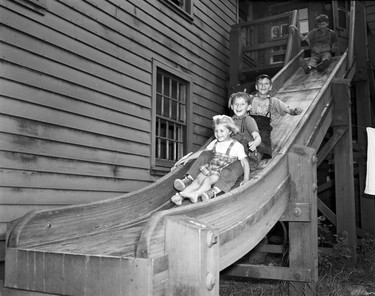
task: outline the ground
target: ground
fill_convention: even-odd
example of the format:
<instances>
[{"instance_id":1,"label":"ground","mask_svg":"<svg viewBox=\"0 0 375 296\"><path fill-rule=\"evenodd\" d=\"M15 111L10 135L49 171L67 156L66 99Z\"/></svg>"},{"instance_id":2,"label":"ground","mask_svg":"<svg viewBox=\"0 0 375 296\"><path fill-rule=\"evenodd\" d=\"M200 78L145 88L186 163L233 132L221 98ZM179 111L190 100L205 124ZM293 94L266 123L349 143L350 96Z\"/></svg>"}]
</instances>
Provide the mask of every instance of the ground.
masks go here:
<instances>
[{"instance_id":1,"label":"ground","mask_svg":"<svg viewBox=\"0 0 375 296\"><path fill-rule=\"evenodd\" d=\"M358 246L356 256L352 256L346 247L325 227L320 227L320 231L319 242L320 246L330 247L330 252L322 251L327 249L319 248L318 273L319 277L317 285L317 296L356 296L375 295L375 237L362 238L358 240ZM220 296L247 296L251 295L258 296L288 296L289 283L284 281L268 280L263 280L247 278L228 278L221 274L220 283ZM277 264L280 266L287 266L284 255L278 261L274 254L271 259L267 258L263 264Z\"/></svg>"}]
</instances>

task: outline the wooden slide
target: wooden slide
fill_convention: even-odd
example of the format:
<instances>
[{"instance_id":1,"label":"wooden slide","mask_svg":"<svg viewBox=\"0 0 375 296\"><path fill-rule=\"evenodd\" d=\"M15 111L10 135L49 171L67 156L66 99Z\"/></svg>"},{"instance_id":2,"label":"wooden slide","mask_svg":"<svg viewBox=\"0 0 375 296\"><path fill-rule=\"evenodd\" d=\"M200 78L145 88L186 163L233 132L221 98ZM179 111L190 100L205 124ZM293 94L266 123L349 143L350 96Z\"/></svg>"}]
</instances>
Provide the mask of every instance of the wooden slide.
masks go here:
<instances>
[{"instance_id":1,"label":"wooden slide","mask_svg":"<svg viewBox=\"0 0 375 296\"><path fill-rule=\"evenodd\" d=\"M300 116L275 116L272 122L273 160L262 161L260 168L253 172L249 182L209 201L195 204L186 203L178 208L169 201L174 192L172 180L182 177L189 166L179 167L153 184L136 192L99 202L40 211L33 211L16 221L8 233L5 269L5 285L10 294L14 291L41 292L54 295L132 295L194 295L186 292L185 280L192 282L197 280L188 276L204 277L208 295L217 295L217 281L218 273L238 260L254 248L266 235L287 209L289 198L296 187L304 184L293 184L290 175L290 163L287 155L296 145L318 148L332 119L332 106L331 83L334 78L342 78L346 70L347 54L335 58L330 67L321 74L314 71L306 76L297 62L301 52L283 68L273 79L274 95L293 107L298 106L304 110ZM186 294L181 293L184 285Z\"/></svg>"}]
</instances>

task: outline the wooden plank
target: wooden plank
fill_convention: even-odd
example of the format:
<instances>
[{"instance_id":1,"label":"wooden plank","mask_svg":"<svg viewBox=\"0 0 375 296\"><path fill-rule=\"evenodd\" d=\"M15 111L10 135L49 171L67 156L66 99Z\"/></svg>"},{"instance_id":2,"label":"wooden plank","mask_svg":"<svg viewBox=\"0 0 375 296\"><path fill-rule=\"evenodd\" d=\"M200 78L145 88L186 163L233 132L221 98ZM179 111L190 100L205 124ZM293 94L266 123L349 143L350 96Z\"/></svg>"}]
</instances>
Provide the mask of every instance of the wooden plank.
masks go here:
<instances>
[{"instance_id":1,"label":"wooden plank","mask_svg":"<svg viewBox=\"0 0 375 296\"><path fill-rule=\"evenodd\" d=\"M78 13L71 10L65 6L58 3L50 2L48 10L55 13L61 12L61 15L49 15L48 22L41 22L38 18L34 19L25 11L20 7L10 2L3 2L2 5L4 5L9 9L0 11L5 20L9 14L11 17L7 21L9 26L18 30L26 35L30 35L38 39L42 36L48 36L48 40L57 47L82 57L85 57L96 63L100 63L118 71L123 72L124 68L120 67L125 63L137 69L135 73L141 70L150 69L149 61L143 59L148 53L147 49L140 47L138 52L135 50L118 50L118 45L122 43L114 44L108 40L106 41L101 38L101 34L96 34L80 28L83 26L75 27L69 21L64 21L64 15L70 13L72 17L83 17ZM98 26L97 22L90 20L86 20L86 27L94 28ZM125 44L131 42L131 39L124 39ZM27 21L21 16L29 16ZM71 35L65 35L69 31Z\"/></svg>"},{"instance_id":2,"label":"wooden plank","mask_svg":"<svg viewBox=\"0 0 375 296\"><path fill-rule=\"evenodd\" d=\"M118 100L98 93L92 94L89 90L87 95L76 97L74 98L67 93L63 94L58 94L55 92L51 92L53 85L58 86L51 80L52 85L48 92L46 88L41 89L42 85L41 81L32 87L20 83L27 79L27 72L20 75L17 82L8 80L0 80L0 85L1 89L0 94L5 97L19 100L62 111L110 122L123 126L127 126L138 129L148 129L149 125L150 111L146 108L133 104L129 103L124 100ZM75 95L84 91L73 85L71 89L75 90ZM59 91L59 86L53 90ZM66 81L60 87L66 85ZM16 73L21 70L15 69ZM94 97L100 97L97 99Z\"/></svg>"},{"instance_id":3,"label":"wooden plank","mask_svg":"<svg viewBox=\"0 0 375 296\"><path fill-rule=\"evenodd\" d=\"M162 4L158 5L158 9L153 9L152 3L140 1L131 3L131 1L124 2L119 0L111 1L115 6L110 5L106 2L95 0L89 1L101 10L93 12L90 5L82 1L78 2L72 2L64 1L64 4L69 6L89 16L94 13L98 23L103 23L106 27L115 28L121 28L126 24L128 30L121 30L121 39L123 34L130 34L129 39L140 44L144 45L145 48L149 48L150 41L153 44L152 51L165 57L168 56L173 59L176 63L187 69L190 69L189 61L192 57L192 52L205 57L200 65L196 65L195 71L199 70L199 76L203 77L213 75L212 72L219 76L224 80L225 72L216 70L223 69L223 61L215 57L220 56L227 50L218 51L210 44L206 42L202 44L200 39L192 32L184 27L183 28L170 17L171 23L169 23L167 18L165 22L167 26L157 21L157 15L164 16L159 10ZM104 30L96 24L94 27L88 27L86 18L76 18L70 13L63 16L72 22L89 30L99 30ZM137 10L137 19L142 21L142 34L139 34L139 27L131 22L127 22L126 20L133 17L129 12L135 9ZM180 39L185 40L192 40L182 46L175 41ZM215 54L204 55L205 51L214 51ZM116 33L113 34L113 41L120 43L116 37ZM143 56L151 56L149 52ZM181 30L172 29L177 27ZM214 64L219 65L218 69ZM169 44L168 48L164 44ZM218 47L222 47L221 43Z\"/></svg>"},{"instance_id":4,"label":"wooden plank","mask_svg":"<svg viewBox=\"0 0 375 296\"><path fill-rule=\"evenodd\" d=\"M78 115L60 111L49 108L15 100L5 98L0 96L0 102L3 112L9 116L19 117L24 119L43 122L55 126L56 131L60 127L69 128L81 131L104 135L111 137L130 140L137 142L146 143L150 141L150 123L145 123L149 130L138 130L104 121L100 121L93 118L86 118Z\"/></svg>"},{"instance_id":5,"label":"wooden plank","mask_svg":"<svg viewBox=\"0 0 375 296\"><path fill-rule=\"evenodd\" d=\"M198 220L188 217L172 217L167 219L166 226L166 251L168 254L168 295L194 295L198 296L219 295L219 235L218 230L212 228Z\"/></svg>"},{"instance_id":6,"label":"wooden plank","mask_svg":"<svg viewBox=\"0 0 375 296\"><path fill-rule=\"evenodd\" d=\"M150 180L149 169L149 165L145 168L136 168L113 164L103 164L87 162L83 161L48 157L32 155L14 152L4 152L0 150L0 159L2 159L1 169L10 170L20 170L34 172L60 174L97 177L114 178L120 182L123 180Z\"/></svg>"},{"instance_id":7,"label":"wooden plank","mask_svg":"<svg viewBox=\"0 0 375 296\"><path fill-rule=\"evenodd\" d=\"M331 124L333 116L333 105L332 103L328 103L324 109L322 113L322 114L317 122L311 135L307 141L306 142L306 146L313 148L317 150L319 149L326 134ZM317 167L319 167L319 163L322 159L320 158L323 156L318 154L318 162Z\"/></svg>"},{"instance_id":8,"label":"wooden plank","mask_svg":"<svg viewBox=\"0 0 375 296\"><path fill-rule=\"evenodd\" d=\"M337 222L337 234L343 239L343 243L351 249L352 260L356 262L356 246L357 242L356 233L355 204L353 166L353 156L351 122L351 115L349 85L343 81L336 81L332 86L332 94L335 102L334 121L337 130L341 129L344 131L344 135L337 144L334 149L335 173L336 214Z\"/></svg>"},{"instance_id":9,"label":"wooden plank","mask_svg":"<svg viewBox=\"0 0 375 296\"><path fill-rule=\"evenodd\" d=\"M150 85L143 84L138 82L136 83L130 79L126 81L125 77L121 77L121 74L117 74L124 80L122 85L117 85L100 77L96 77L90 73L85 73L51 60L46 61L44 57L35 55L31 55L23 50L3 43L1 47L3 57L6 61L36 72L35 74L42 73L56 80L61 80L76 85L78 80L80 86L118 98L122 98L128 95L129 99L142 106L150 107L151 103L147 96L139 96L139 102L134 97L134 92L137 92L137 89L133 89L132 85L136 86L140 84L139 89L149 89ZM9 73L9 75L14 76L14 73ZM7 72L5 72L6 77L8 77Z\"/></svg>"},{"instance_id":10,"label":"wooden plank","mask_svg":"<svg viewBox=\"0 0 375 296\"><path fill-rule=\"evenodd\" d=\"M13 28L5 27L0 31L6 43L2 47L6 59L10 60L9 56L14 54L16 62L24 65L30 62L30 66L34 65L28 56L31 53L36 61L42 58L45 62L43 69L68 80L73 79L79 75L81 78L80 82L84 82L86 74L90 75L93 81L98 78L111 83L114 87L118 86L122 87L126 87L140 93L144 93L149 88L150 74L150 63L142 69L138 68L127 62L117 59L113 56L98 51L91 47L83 46L76 46L81 49L73 53L62 49L53 44L44 42L44 40L37 39L25 34L20 39L20 34L15 33ZM36 30L40 30L39 36L44 33L45 39L50 41L61 38L58 44L64 40L70 44L73 40L61 34L60 36L53 31L47 30L45 26L37 26ZM28 24L24 19L19 16L14 16L20 22L19 26L27 26ZM67 71L73 75L69 78L65 73ZM9 48L16 50L9 52L5 49ZM54 61L57 61L64 66L57 65ZM132 56L129 54L127 60L131 60ZM27 49L27 53L23 51L19 49ZM53 70L57 70L58 74Z\"/></svg>"},{"instance_id":11,"label":"wooden plank","mask_svg":"<svg viewBox=\"0 0 375 296\"><path fill-rule=\"evenodd\" d=\"M151 261L143 259L125 258L120 258L105 256L91 256L62 254L45 252L43 253L30 251L16 250L8 249L6 261L8 267L5 279L5 287L25 290L29 290L29 294L19 294L14 290L9 289L9 292L15 291L8 295L41 295L35 291L42 291L44 295L77 295L88 296L111 295L140 296L152 294L152 285L153 265ZM18 273L27 262L28 269L23 269L25 273ZM139 281L140 277L144 279ZM89 274L94 276L88 277ZM97 268L98 264L101 268Z\"/></svg>"},{"instance_id":12,"label":"wooden plank","mask_svg":"<svg viewBox=\"0 0 375 296\"><path fill-rule=\"evenodd\" d=\"M60 145L61 149L65 147L71 149L65 152L70 154L78 149L76 145L81 146L88 146L84 148L89 152L96 149L103 150L99 152L99 154L104 153L118 152L127 153L144 156L150 155L149 141L147 145L137 142L133 142L125 140L92 133L85 133L72 129L60 127L58 129L58 133L56 132L56 128L47 123L39 122L37 126L36 126L34 121L26 119L10 116L0 114L0 124L2 133L10 134L12 139L8 145L14 142L16 146L23 145L29 149L34 149L48 143L48 147L55 148ZM68 143L66 147L64 143ZM115 153L114 156L119 154ZM18 136L13 136L15 134Z\"/></svg>"},{"instance_id":13,"label":"wooden plank","mask_svg":"<svg viewBox=\"0 0 375 296\"><path fill-rule=\"evenodd\" d=\"M0 173L0 186L20 188L38 188L42 187L48 189L82 190L88 190L99 191L103 190L108 192L110 190L114 192L118 192L133 191L143 187L149 185L151 180L148 182L140 180L120 180L113 178L67 175L50 173L28 172L8 170L2 170Z\"/></svg>"},{"instance_id":14,"label":"wooden plank","mask_svg":"<svg viewBox=\"0 0 375 296\"><path fill-rule=\"evenodd\" d=\"M312 275L311 269L304 269L285 267L273 266L269 266L255 265L243 263L239 263L232 266L225 270L225 276L232 276L247 277L261 279L269 279L289 281L298 282L310 282Z\"/></svg>"},{"instance_id":15,"label":"wooden plank","mask_svg":"<svg viewBox=\"0 0 375 296\"><path fill-rule=\"evenodd\" d=\"M318 236L317 221L316 217L317 213L317 189L316 162L315 149L299 146L293 146L288 155L289 165L289 171L291 175L292 185L292 193L290 198L290 202L309 203L311 208L309 222L289 222L289 266L294 269L307 269L311 270L310 279L303 283L293 281L289 286L289 295L316 295L316 287L318 279Z\"/></svg>"},{"instance_id":16,"label":"wooden plank","mask_svg":"<svg viewBox=\"0 0 375 296\"><path fill-rule=\"evenodd\" d=\"M149 169L149 157L144 157L149 155L149 149L144 149L139 145L139 150L140 154L144 150L144 156L127 153L123 150L124 153L113 151L107 151L103 149L98 149L94 147L87 147L66 143L62 143L29 137L4 133L0 132L0 141L2 154L8 152L10 153L49 157L72 160L88 162L106 165L121 166L127 166L131 168L138 168ZM119 150L126 145L123 143L125 145L120 145L116 148Z\"/></svg>"},{"instance_id":17,"label":"wooden plank","mask_svg":"<svg viewBox=\"0 0 375 296\"><path fill-rule=\"evenodd\" d=\"M71 190L55 190L51 189L29 188L18 188L16 189L8 187L0 187L0 204L7 205L38 205L41 207L44 205L52 205L59 206L75 204L80 204L103 200L123 194L128 192L119 192L107 191L109 192L101 191L101 192L86 190L87 191Z\"/></svg>"},{"instance_id":18,"label":"wooden plank","mask_svg":"<svg viewBox=\"0 0 375 296\"><path fill-rule=\"evenodd\" d=\"M317 166L319 166L326 158L332 151L332 150L338 142L344 135L346 131L345 129L341 129L339 130L334 130L332 135L329 139L324 145L324 146L320 148L320 152L319 150L317 157L318 157L318 162Z\"/></svg>"}]
</instances>

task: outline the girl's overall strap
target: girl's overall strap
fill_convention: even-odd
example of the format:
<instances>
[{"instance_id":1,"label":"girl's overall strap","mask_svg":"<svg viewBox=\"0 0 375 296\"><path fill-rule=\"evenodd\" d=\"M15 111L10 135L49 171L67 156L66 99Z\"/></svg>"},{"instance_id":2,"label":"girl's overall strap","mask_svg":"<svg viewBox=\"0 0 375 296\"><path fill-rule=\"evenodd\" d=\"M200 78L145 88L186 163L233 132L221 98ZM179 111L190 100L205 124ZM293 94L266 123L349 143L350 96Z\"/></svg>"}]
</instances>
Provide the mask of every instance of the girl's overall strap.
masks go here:
<instances>
[{"instance_id":1,"label":"girl's overall strap","mask_svg":"<svg viewBox=\"0 0 375 296\"><path fill-rule=\"evenodd\" d=\"M229 157L230 153L230 152L232 148L236 141L237 140L232 139L232 141L228 147L226 152L226 156L227 154Z\"/></svg>"}]
</instances>

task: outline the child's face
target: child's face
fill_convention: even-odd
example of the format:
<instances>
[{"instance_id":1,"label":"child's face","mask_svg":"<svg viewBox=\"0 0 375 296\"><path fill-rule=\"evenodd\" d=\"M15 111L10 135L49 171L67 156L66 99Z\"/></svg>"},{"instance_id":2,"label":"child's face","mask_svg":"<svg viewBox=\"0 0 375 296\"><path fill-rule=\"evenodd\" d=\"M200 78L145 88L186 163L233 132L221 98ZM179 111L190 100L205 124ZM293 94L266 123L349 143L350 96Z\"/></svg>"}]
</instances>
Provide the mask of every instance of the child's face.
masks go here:
<instances>
[{"instance_id":1,"label":"child's face","mask_svg":"<svg viewBox=\"0 0 375 296\"><path fill-rule=\"evenodd\" d=\"M229 139L231 134L231 130L224 124L217 124L215 127L214 132L215 138L220 142L224 141Z\"/></svg>"},{"instance_id":2,"label":"child's face","mask_svg":"<svg viewBox=\"0 0 375 296\"><path fill-rule=\"evenodd\" d=\"M268 95L272 88L271 82L268 78L264 78L259 80L258 81L255 87L256 87L256 90L260 93L258 94L264 95Z\"/></svg>"},{"instance_id":3,"label":"child's face","mask_svg":"<svg viewBox=\"0 0 375 296\"><path fill-rule=\"evenodd\" d=\"M232 103L231 108L236 116L240 117L245 116L250 109L251 109L251 105L248 104L247 100L244 99L246 98L241 97L237 97Z\"/></svg>"},{"instance_id":4,"label":"child's face","mask_svg":"<svg viewBox=\"0 0 375 296\"><path fill-rule=\"evenodd\" d=\"M320 29L324 29L324 28L328 27L329 23L328 25L328 22L322 21L317 23L317 27Z\"/></svg>"}]
</instances>

